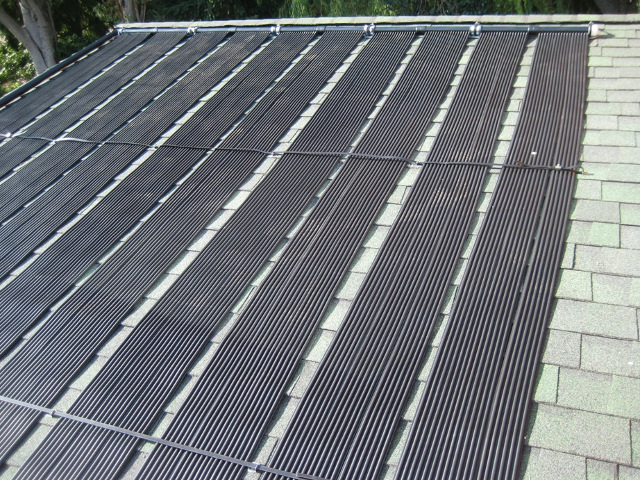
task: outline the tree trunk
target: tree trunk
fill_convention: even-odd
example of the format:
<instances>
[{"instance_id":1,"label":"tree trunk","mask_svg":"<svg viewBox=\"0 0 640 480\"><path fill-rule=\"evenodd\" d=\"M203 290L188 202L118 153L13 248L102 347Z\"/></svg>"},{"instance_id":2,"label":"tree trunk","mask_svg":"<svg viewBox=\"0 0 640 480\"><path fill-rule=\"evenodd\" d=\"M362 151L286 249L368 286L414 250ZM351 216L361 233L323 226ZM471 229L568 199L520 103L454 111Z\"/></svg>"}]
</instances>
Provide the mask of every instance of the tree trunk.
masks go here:
<instances>
[{"instance_id":1,"label":"tree trunk","mask_svg":"<svg viewBox=\"0 0 640 480\"><path fill-rule=\"evenodd\" d=\"M22 25L0 6L0 21L24 46L28 51L33 61L37 73L39 74L56 64L56 34L49 0L20 0L19 5L22 18Z\"/></svg>"},{"instance_id":2,"label":"tree trunk","mask_svg":"<svg viewBox=\"0 0 640 480\"><path fill-rule=\"evenodd\" d=\"M144 22L146 15L146 9L148 0L119 0L120 7L125 21L129 23L136 22Z\"/></svg>"}]
</instances>

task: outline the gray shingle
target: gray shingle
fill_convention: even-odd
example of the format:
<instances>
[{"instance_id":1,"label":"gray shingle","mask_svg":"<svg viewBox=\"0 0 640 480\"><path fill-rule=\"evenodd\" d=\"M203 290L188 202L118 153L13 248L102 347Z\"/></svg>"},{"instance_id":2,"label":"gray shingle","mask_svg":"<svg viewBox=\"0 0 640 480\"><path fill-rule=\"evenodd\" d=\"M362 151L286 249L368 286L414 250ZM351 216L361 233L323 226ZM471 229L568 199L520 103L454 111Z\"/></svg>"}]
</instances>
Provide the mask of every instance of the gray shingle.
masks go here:
<instances>
[{"instance_id":1,"label":"gray shingle","mask_svg":"<svg viewBox=\"0 0 640 480\"><path fill-rule=\"evenodd\" d=\"M636 140L633 132L606 130L586 130L582 144L587 145L633 146L636 146ZM635 100L627 100L620 92L608 92L607 96L607 100L618 101L622 102ZM614 99L609 98L609 95L613 96L616 93L616 98Z\"/></svg>"},{"instance_id":2,"label":"gray shingle","mask_svg":"<svg viewBox=\"0 0 640 480\"><path fill-rule=\"evenodd\" d=\"M640 378L640 342L636 341L606 338L587 335L583 335L582 339L581 362L581 368L586 370L632 377Z\"/></svg>"},{"instance_id":3,"label":"gray shingle","mask_svg":"<svg viewBox=\"0 0 640 480\"><path fill-rule=\"evenodd\" d=\"M621 465L619 469L619 473L618 480L640 480L640 469L636 468L629 467Z\"/></svg>"},{"instance_id":4,"label":"gray shingle","mask_svg":"<svg viewBox=\"0 0 640 480\"><path fill-rule=\"evenodd\" d=\"M618 117L614 115L592 115L587 116L585 128L589 129L600 130L618 130Z\"/></svg>"},{"instance_id":5,"label":"gray shingle","mask_svg":"<svg viewBox=\"0 0 640 480\"><path fill-rule=\"evenodd\" d=\"M621 223L625 225L640 225L640 204L633 204L621 203L620 208Z\"/></svg>"},{"instance_id":6,"label":"gray shingle","mask_svg":"<svg viewBox=\"0 0 640 480\"><path fill-rule=\"evenodd\" d=\"M602 460L621 463L630 463L631 455L631 449L629 433L629 420L590 412L575 410L548 404L538 404L531 432L528 438L529 445L577 455L586 456Z\"/></svg>"},{"instance_id":7,"label":"gray shingle","mask_svg":"<svg viewBox=\"0 0 640 480\"><path fill-rule=\"evenodd\" d=\"M591 67L609 67L613 66L613 62L612 58L596 56L590 55L588 59L588 66Z\"/></svg>"},{"instance_id":8,"label":"gray shingle","mask_svg":"<svg viewBox=\"0 0 640 480\"><path fill-rule=\"evenodd\" d=\"M616 247L620 245L620 230L617 224L610 223L571 221L567 241L575 244L603 246Z\"/></svg>"},{"instance_id":9,"label":"gray shingle","mask_svg":"<svg viewBox=\"0 0 640 480\"><path fill-rule=\"evenodd\" d=\"M592 77L599 78L640 78L640 67L616 67L618 68L595 67L593 72Z\"/></svg>"},{"instance_id":10,"label":"gray shingle","mask_svg":"<svg viewBox=\"0 0 640 480\"><path fill-rule=\"evenodd\" d=\"M620 230L621 236L621 247L629 249L640 249L640 227L636 226L627 226L623 225Z\"/></svg>"},{"instance_id":11,"label":"gray shingle","mask_svg":"<svg viewBox=\"0 0 640 480\"><path fill-rule=\"evenodd\" d=\"M598 247L583 245L576 245L575 268L580 270L626 276L637 276L640 263L640 251L633 249L620 249L604 247Z\"/></svg>"},{"instance_id":12,"label":"gray shingle","mask_svg":"<svg viewBox=\"0 0 640 480\"><path fill-rule=\"evenodd\" d=\"M618 102L640 102L640 90L608 90L606 97L607 101ZM640 64L640 58L631 58L627 59L613 59L615 65L633 66Z\"/></svg>"},{"instance_id":13,"label":"gray shingle","mask_svg":"<svg viewBox=\"0 0 640 480\"><path fill-rule=\"evenodd\" d=\"M640 156L636 147L609 146L599 145L584 145L582 159L592 163L602 163L609 164L613 163L620 164L640 164ZM579 180L588 178L580 177ZM585 173L589 174L588 169Z\"/></svg>"},{"instance_id":14,"label":"gray shingle","mask_svg":"<svg viewBox=\"0 0 640 480\"><path fill-rule=\"evenodd\" d=\"M376 225L391 226L395 220L400 210L400 205L392 204L387 204L383 209L378 217L375 221Z\"/></svg>"},{"instance_id":15,"label":"gray shingle","mask_svg":"<svg viewBox=\"0 0 640 480\"><path fill-rule=\"evenodd\" d=\"M623 164L601 163L591 163L587 162L583 164L584 170L588 172L590 178L596 180L603 180L626 183L635 182L640 182L640 164Z\"/></svg>"},{"instance_id":16,"label":"gray shingle","mask_svg":"<svg viewBox=\"0 0 640 480\"><path fill-rule=\"evenodd\" d=\"M626 277L598 274L594 274L592 278L593 286L593 298L596 302L628 306L633 306L640 307L640 278Z\"/></svg>"},{"instance_id":17,"label":"gray shingle","mask_svg":"<svg viewBox=\"0 0 640 480\"><path fill-rule=\"evenodd\" d=\"M362 273L367 273L375 261L378 251L377 249L365 248L361 249L353 263L351 269L352 271Z\"/></svg>"},{"instance_id":18,"label":"gray shingle","mask_svg":"<svg viewBox=\"0 0 640 480\"><path fill-rule=\"evenodd\" d=\"M640 379L607 374L597 373L567 368L560 368L559 374L557 404L576 409L631 418L640 418L640 395L636 394L640 391Z\"/></svg>"},{"instance_id":19,"label":"gray shingle","mask_svg":"<svg viewBox=\"0 0 640 480\"><path fill-rule=\"evenodd\" d=\"M618 122L620 130L627 130L636 132L640 131L640 117L636 116L622 116L618 118ZM634 81L638 82L638 79L634 79Z\"/></svg>"},{"instance_id":20,"label":"gray shingle","mask_svg":"<svg viewBox=\"0 0 640 480\"><path fill-rule=\"evenodd\" d=\"M637 340L637 324L635 308L602 304L564 299L558 299L549 327L556 329L598 335Z\"/></svg>"},{"instance_id":21,"label":"gray shingle","mask_svg":"<svg viewBox=\"0 0 640 480\"><path fill-rule=\"evenodd\" d=\"M592 459L587 459L587 480L616 480L616 473L617 467L615 463L604 462Z\"/></svg>"},{"instance_id":22,"label":"gray shingle","mask_svg":"<svg viewBox=\"0 0 640 480\"><path fill-rule=\"evenodd\" d=\"M335 332L328 330L321 330L320 334L311 342L307 353L305 356L306 360L313 362L321 362L331 343L335 335Z\"/></svg>"},{"instance_id":23,"label":"gray shingle","mask_svg":"<svg viewBox=\"0 0 640 480\"><path fill-rule=\"evenodd\" d=\"M561 478L564 480L582 480L586 479L585 460L581 457L551 450L538 448L533 447L528 451L525 457L525 468L522 477L523 480L556 480Z\"/></svg>"},{"instance_id":24,"label":"gray shingle","mask_svg":"<svg viewBox=\"0 0 640 480\"><path fill-rule=\"evenodd\" d=\"M321 326L323 329L337 331L342 323L342 322L348 311L351 304L349 301L341 300L333 300L328 309L324 320Z\"/></svg>"},{"instance_id":25,"label":"gray shingle","mask_svg":"<svg viewBox=\"0 0 640 480\"><path fill-rule=\"evenodd\" d=\"M558 379L559 367L552 365L542 365L538 373L533 399L537 402L555 403L557 401L558 383Z\"/></svg>"},{"instance_id":26,"label":"gray shingle","mask_svg":"<svg viewBox=\"0 0 640 480\"><path fill-rule=\"evenodd\" d=\"M340 299L347 300L353 300L364 280L366 276L365 274L354 272L349 272L346 276L338 290L335 296Z\"/></svg>"},{"instance_id":27,"label":"gray shingle","mask_svg":"<svg viewBox=\"0 0 640 480\"><path fill-rule=\"evenodd\" d=\"M576 183L576 187L574 193L574 198L579 199L591 199L600 200L602 197L602 189L601 182L596 180L590 180L579 178Z\"/></svg>"},{"instance_id":28,"label":"gray shingle","mask_svg":"<svg viewBox=\"0 0 640 480\"><path fill-rule=\"evenodd\" d=\"M640 115L640 105L621 102L596 102L592 101L587 103L586 110L587 118L592 115ZM595 70L611 72L616 72L623 69L619 68L617 69L609 68L599 68Z\"/></svg>"},{"instance_id":29,"label":"gray shingle","mask_svg":"<svg viewBox=\"0 0 640 480\"><path fill-rule=\"evenodd\" d=\"M571 216L572 220L578 220L594 222L601 222L620 223L620 204L616 202L608 202L582 199L575 201L572 209Z\"/></svg>"},{"instance_id":30,"label":"gray shingle","mask_svg":"<svg viewBox=\"0 0 640 480\"><path fill-rule=\"evenodd\" d=\"M547 340L542 359L544 363L570 367L579 369L580 363L581 335L577 333L553 329L549 329Z\"/></svg>"},{"instance_id":31,"label":"gray shingle","mask_svg":"<svg viewBox=\"0 0 640 480\"><path fill-rule=\"evenodd\" d=\"M592 300L591 272L572 270L562 270L559 281L556 296L560 298L566 298L580 300Z\"/></svg>"}]
</instances>

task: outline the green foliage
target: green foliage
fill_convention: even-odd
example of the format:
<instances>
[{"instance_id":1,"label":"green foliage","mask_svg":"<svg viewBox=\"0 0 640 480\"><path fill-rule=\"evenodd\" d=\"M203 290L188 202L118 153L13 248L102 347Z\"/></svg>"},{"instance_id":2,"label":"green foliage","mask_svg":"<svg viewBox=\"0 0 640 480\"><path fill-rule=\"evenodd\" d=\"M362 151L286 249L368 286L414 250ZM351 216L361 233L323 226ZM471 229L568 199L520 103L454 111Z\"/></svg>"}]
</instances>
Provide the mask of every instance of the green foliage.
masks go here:
<instances>
[{"instance_id":1,"label":"green foliage","mask_svg":"<svg viewBox=\"0 0 640 480\"><path fill-rule=\"evenodd\" d=\"M13 44L9 39L0 32L0 57L2 60L0 70L0 96L16 88L34 76L35 70L31 61L28 53L25 49L18 45Z\"/></svg>"},{"instance_id":2,"label":"green foliage","mask_svg":"<svg viewBox=\"0 0 640 480\"><path fill-rule=\"evenodd\" d=\"M286 0L279 12L280 16L285 17L308 17L331 16L388 15L402 14L406 12L396 10L393 5L382 0Z\"/></svg>"},{"instance_id":3,"label":"green foliage","mask_svg":"<svg viewBox=\"0 0 640 480\"><path fill-rule=\"evenodd\" d=\"M149 4L148 20L155 21L165 21L169 20L178 21L213 20L218 19L267 18L277 16L278 12L279 0L186 0L178 2L170 0L152 0Z\"/></svg>"},{"instance_id":4,"label":"green foliage","mask_svg":"<svg viewBox=\"0 0 640 480\"><path fill-rule=\"evenodd\" d=\"M121 21L115 1L107 2L96 0L52 0L52 9L58 36L57 54L59 59L65 58L106 34L111 26Z\"/></svg>"}]
</instances>

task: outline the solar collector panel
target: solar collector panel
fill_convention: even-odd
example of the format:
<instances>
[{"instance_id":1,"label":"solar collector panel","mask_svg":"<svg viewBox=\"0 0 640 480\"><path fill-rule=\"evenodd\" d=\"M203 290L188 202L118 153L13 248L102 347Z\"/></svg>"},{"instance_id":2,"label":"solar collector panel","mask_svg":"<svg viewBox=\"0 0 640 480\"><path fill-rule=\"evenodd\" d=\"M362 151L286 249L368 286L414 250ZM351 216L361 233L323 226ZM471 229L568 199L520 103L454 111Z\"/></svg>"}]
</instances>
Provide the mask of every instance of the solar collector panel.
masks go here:
<instances>
[{"instance_id":1,"label":"solar collector panel","mask_svg":"<svg viewBox=\"0 0 640 480\"><path fill-rule=\"evenodd\" d=\"M482 33L428 159L436 164L424 166L413 189L331 346L294 414L285 434L271 458L271 466L288 471L299 471L331 479L378 478L425 355L426 348L467 233L488 167L482 165L490 156L527 34ZM470 160L480 166L437 165L451 161Z\"/></svg>"},{"instance_id":2,"label":"solar collector panel","mask_svg":"<svg viewBox=\"0 0 640 480\"><path fill-rule=\"evenodd\" d=\"M297 234L255 297L230 332L165 435L166 439L242 458L250 458L261 441L295 371L301 356L377 212L388 196L406 165L402 162L353 157L349 160ZM467 38L467 32L427 34L391 94L356 148L356 152L408 156L416 147L448 86ZM217 478L237 477L242 474L242 467L165 447L156 447L138 478L164 478L173 475L194 478L213 476Z\"/></svg>"},{"instance_id":3,"label":"solar collector panel","mask_svg":"<svg viewBox=\"0 0 640 480\"><path fill-rule=\"evenodd\" d=\"M104 140L129 120L188 69L197 60L218 44L226 34L219 33L202 33L188 39L186 44L165 59L150 72L135 81L134 85L105 105L71 132L68 136L98 142ZM40 192L45 187L59 178L62 174L97 146L91 143L69 142L61 142L53 145L36 159L22 167L0 185L0 222L5 220Z\"/></svg>"},{"instance_id":4,"label":"solar collector panel","mask_svg":"<svg viewBox=\"0 0 640 480\"><path fill-rule=\"evenodd\" d=\"M135 55L129 55L91 82L91 93L84 89L79 92L57 107L51 113L40 118L26 128L23 135L42 136L47 138L56 137L105 100L134 77L140 73L184 38L184 33L170 33L172 34L154 35L139 48ZM0 157L2 161L0 168L0 175L4 175L46 145L47 141L15 137L0 146ZM0 183L0 193L4 188ZM38 162L37 157L34 161Z\"/></svg>"},{"instance_id":5,"label":"solar collector panel","mask_svg":"<svg viewBox=\"0 0 640 480\"><path fill-rule=\"evenodd\" d=\"M214 215L223 202L265 155L222 151L216 153L195 171L150 219L52 316L42 328L7 365L0 369L0 392L7 396L41 404L49 404L62 392L68 382L126 315L128 311ZM224 146L271 148L349 52L361 34L356 32L331 32L323 35L319 42L260 101L223 142ZM12 425L3 430L5 450L15 443L34 420L27 410L17 413L8 407L0 410L2 417ZM89 330L85 327L88 321L93 327Z\"/></svg>"},{"instance_id":6,"label":"solar collector panel","mask_svg":"<svg viewBox=\"0 0 640 480\"><path fill-rule=\"evenodd\" d=\"M13 132L25 125L81 85L89 80L113 62L148 38L149 34L123 34L117 36L86 57L74 63L52 78L28 92L15 101L7 105L0 110L0 132Z\"/></svg>"},{"instance_id":7,"label":"solar collector panel","mask_svg":"<svg viewBox=\"0 0 640 480\"><path fill-rule=\"evenodd\" d=\"M548 169L506 169L502 172L482 229L473 252L437 356L402 461L398 477L445 478L517 478L528 408L557 275L575 175L571 170L552 170L556 164L567 166L578 160L585 99L588 38L586 34L540 33L538 39L526 95L506 163L511 166L523 163ZM442 408L445 403L455 408Z\"/></svg>"},{"instance_id":8,"label":"solar collector panel","mask_svg":"<svg viewBox=\"0 0 640 480\"><path fill-rule=\"evenodd\" d=\"M163 404L218 323L236 302L244 289L337 163L338 158L322 156L316 157L285 155L238 211L160 301L155 306L74 406L75 413L145 430L161 411ZM292 146L298 148L303 145L313 148L339 149L346 148L382 91L406 50L414 33L384 33L373 37L353 63ZM125 458L135 447L136 442L117 434L105 435L83 426L67 425L54 431L19 474L28 477L32 471L54 476L66 472L76 464L91 465L93 475L97 476ZM64 456L59 456L57 464L47 459L49 448L64 449ZM316 134L335 124L337 118L343 126L325 137ZM74 438L88 448L67 450ZM134 381L123 384L116 379L125 374ZM97 452L109 453L102 458L91 458ZM370 70L372 63L381 69ZM312 134L318 141L309 141ZM273 212L269 219L264 212ZM294 172L297 182L291 182ZM254 232L247 237L248 228Z\"/></svg>"}]
</instances>

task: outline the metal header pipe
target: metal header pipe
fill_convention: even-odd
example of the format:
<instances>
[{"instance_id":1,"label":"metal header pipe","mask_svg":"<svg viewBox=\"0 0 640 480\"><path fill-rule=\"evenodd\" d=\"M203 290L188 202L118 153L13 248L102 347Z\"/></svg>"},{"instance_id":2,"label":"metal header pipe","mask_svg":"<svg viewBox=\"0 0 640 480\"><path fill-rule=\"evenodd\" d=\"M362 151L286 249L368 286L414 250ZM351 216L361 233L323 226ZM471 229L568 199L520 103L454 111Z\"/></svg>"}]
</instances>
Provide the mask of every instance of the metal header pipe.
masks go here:
<instances>
[{"instance_id":1,"label":"metal header pipe","mask_svg":"<svg viewBox=\"0 0 640 480\"><path fill-rule=\"evenodd\" d=\"M39 75L35 77L23 85L12 91L0 98L0 108L6 105L15 99L60 71L67 66L96 48L118 33L117 31L113 30L84 48L68 57Z\"/></svg>"},{"instance_id":2,"label":"metal header pipe","mask_svg":"<svg viewBox=\"0 0 640 480\"><path fill-rule=\"evenodd\" d=\"M414 31L418 32L437 31L468 31L474 34L479 34L483 31L490 32L527 32L531 33L566 32L582 32L595 33L593 25L559 24L538 25L534 24L477 24L418 24L376 25L372 24L362 25L280 25L215 27L161 28L120 28L117 32L138 33L150 33L181 30L189 33L198 32L210 32L221 31L225 32L248 31L268 31L275 34L282 32L319 32L340 30L341 31L362 31L367 34L371 34L375 31Z\"/></svg>"}]
</instances>

